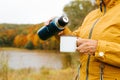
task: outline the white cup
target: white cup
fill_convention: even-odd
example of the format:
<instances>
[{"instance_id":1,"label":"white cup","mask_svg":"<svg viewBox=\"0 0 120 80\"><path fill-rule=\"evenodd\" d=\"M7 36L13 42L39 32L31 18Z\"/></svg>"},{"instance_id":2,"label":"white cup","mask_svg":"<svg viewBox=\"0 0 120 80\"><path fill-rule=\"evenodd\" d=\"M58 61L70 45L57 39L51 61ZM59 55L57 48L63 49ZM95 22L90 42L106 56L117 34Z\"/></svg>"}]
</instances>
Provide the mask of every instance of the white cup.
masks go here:
<instances>
[{"instance_id":1,"label":"white cup","mask_svg":"<svg viewBox=\"0 0 120 80\"><path fill-rule=\"evenodd\" d=\"M76 50L76 46L77 48L76 43L77 37L73 36L61 36L60 39L60 52L75 52Z\"/></svg>"}]
</instances>

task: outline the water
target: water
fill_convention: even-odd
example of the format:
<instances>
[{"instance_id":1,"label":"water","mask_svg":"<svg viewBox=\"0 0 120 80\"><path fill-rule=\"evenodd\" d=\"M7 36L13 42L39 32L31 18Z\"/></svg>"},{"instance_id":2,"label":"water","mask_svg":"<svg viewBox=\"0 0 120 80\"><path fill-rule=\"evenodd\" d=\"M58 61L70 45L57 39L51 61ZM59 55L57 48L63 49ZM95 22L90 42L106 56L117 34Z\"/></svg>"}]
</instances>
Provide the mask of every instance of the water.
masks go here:
<instances>
[{"instance_id":1,"label":"water","mask_svg":"<svg viewBox=\"0 0 120 80\"><path fill-rule=\"evenodd\" d=\"M3 54L7 56L8 57L1 56L1 59L9 59L7 60L8 62L8 67L12 69L17 69L28 68L39 69L43 67L48 68L57 69L61 69L63 67L62 60L62 56L59 54L51 53L41 52L35 51L29 50L31 51L27 50L5 50L1 52Z\"/></svg>"}]
</instances>

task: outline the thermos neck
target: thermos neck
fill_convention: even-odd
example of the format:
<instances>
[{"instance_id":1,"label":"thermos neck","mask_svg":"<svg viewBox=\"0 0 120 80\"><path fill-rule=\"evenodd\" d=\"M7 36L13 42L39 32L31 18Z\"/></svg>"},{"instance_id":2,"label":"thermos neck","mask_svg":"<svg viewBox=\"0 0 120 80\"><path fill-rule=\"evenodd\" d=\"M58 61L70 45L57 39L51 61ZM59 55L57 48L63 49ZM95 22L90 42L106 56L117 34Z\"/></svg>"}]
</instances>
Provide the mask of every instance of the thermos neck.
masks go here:
<instances>
[{"instance_id":1,"label":"thermos neck","mask_svg":"<svg viewBox=\"0 0 120 80\"><path fill-rule=\"evenodd\" d=\"M58 21L58 18L56 18L55 21L55 26L56 24L58 28L64 28L64 26L61 26Z\"/></svg>"},{"instance_id":2,"label":"thermos neck","mask_svg":"<svg viewBox=\"0 0 120 80\"><path fill-rule=\"evenodd\" d=\"M55 21L56 25L60 28L64 28L64 26L66 26L68 24L69 20L67 17L63 16L59 17L61 18L56 18Z\"/></svg>"}]
</instances>

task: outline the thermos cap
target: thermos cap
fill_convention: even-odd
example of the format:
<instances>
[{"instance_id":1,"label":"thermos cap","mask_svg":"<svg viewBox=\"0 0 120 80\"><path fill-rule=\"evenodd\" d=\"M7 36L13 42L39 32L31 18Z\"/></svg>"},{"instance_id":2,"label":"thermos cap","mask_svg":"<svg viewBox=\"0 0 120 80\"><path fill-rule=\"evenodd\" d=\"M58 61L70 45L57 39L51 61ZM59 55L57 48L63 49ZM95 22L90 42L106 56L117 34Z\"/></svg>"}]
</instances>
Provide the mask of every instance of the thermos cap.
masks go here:
<instances>
[{"instance_id":1,"label":"thermos cap","mask_svg":"<svg viewBox=\"0 0 120 80\"><path fill-rule=\"evenodd\" d=\"M59 25L64 27L67 23L68 25L69 20L68 17L64 16L61 16L58 20Z\"/></svg>"}]
</instances>

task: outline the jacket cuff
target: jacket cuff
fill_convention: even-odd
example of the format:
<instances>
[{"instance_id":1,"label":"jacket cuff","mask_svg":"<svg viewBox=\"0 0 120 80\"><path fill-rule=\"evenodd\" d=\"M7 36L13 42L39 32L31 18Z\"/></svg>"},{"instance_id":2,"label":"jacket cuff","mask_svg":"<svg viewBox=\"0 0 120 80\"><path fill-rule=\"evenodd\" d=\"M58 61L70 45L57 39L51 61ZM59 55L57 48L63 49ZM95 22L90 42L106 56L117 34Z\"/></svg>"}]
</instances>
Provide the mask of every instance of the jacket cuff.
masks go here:
<instances>
[{"instance_id":1,"label":"jacket cuff","mask_svg":"<svg viewBox=\"0 0 120 80\"><path fill-rule=\"evenodd\" d=\"M72 34L71 30L67 27L65 27L63 31L63 35L72 35Z\"/></svg>"},{"instance_id":2,"label":"jacket cuff","mask_svg":"<svg viewBox=\"0 0 120 80\"><path fill-rule=\"evenodd\" d=\"M97 49L95 53L95 57L98 58L102 58L102 60L105 56L106 49L107 45L106 47L106 41L99 40L98 43Z\"/></svg>"}]
</instances>

